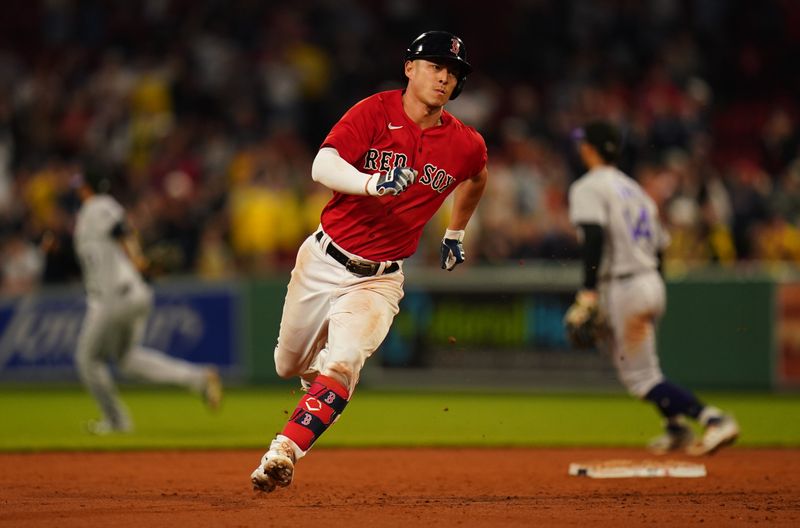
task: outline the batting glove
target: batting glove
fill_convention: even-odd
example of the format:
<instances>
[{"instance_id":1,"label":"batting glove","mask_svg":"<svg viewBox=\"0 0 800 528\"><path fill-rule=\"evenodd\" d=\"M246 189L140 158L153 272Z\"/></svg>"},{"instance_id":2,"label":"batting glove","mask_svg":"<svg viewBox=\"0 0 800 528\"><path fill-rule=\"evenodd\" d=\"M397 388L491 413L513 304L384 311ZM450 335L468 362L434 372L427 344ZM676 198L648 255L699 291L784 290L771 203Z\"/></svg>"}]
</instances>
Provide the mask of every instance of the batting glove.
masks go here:
<instances>
[{"instance_id":1,"label":"batting glove","mask_svg":"<svg viewBox=\"0 0 800 528\"><path fill-rule=\"evenodd\" d=\"M466 255L462 244L465 232L464 230L453 230L447 229L441 244L441 259L440 257L441 269L451 271L459 264L464 263Z\"/></svg>"},{"instance_id":2,"label":"batting glove","mask_svg":"<svg viewBox=\"0 0 800 528\"><path fill-rule=\"evenodd\" d=\"M372 196L397 195L403 192L414 182L417 175L417 171L408 167L396 167L384 173L375 173L367 182L366 186L367 194Z\"/></svg>"}]
</instances>

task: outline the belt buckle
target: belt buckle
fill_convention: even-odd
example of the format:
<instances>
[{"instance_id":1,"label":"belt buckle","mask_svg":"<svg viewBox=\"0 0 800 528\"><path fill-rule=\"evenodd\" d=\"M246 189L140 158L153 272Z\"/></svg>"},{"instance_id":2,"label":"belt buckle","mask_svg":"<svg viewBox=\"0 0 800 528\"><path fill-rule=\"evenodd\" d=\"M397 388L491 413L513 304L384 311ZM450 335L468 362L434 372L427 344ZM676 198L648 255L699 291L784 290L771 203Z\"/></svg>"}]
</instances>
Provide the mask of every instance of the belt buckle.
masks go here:
<instances>
[{"instance_id":1,"label":"belt buckle","mask_svg":"<svg viewBox=\"0 0 800 528\"><path fill-rule=\"evenodd\" d=\"M348 260L345 266L349 272L362 276L372 276L376 274L380 265L379 263L360 261L361 260L348 259Z\"/></svg>"}]
</instances>

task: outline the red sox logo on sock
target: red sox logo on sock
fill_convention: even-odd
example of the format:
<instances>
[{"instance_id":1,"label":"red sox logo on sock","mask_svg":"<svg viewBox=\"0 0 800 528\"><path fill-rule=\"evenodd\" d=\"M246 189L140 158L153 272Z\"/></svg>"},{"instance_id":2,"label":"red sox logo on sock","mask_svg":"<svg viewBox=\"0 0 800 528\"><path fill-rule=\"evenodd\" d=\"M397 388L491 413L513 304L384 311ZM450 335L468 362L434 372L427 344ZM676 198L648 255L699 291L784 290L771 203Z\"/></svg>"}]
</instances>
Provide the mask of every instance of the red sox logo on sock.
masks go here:
<instances>
[{"instance_id":1,"label":"red sox logo on sock","mask_svg":"<svg viewBox=\"0 0 800 528\"><path fill-rule=\"evenodd\" d=\"M327 396L324 398L324 402L329 405L330 405L335 401L336 395L335 393L331 392L329 392Z\"/></svg>"},{"instance_id":2,"label":"red sox logo on sock","mask_svg":"<svg viewBox=\"0 0 800 528\"><path fill-rule=\"evenodd\" d=\"M306 413L300 423L305 426L306 426L310 425L314 417L310 414Z\"/></svg>"},{"instance_id":3,"label":"red sox logo on sock","mask_svg":"<svg viewBox=\"0 0 800 528\"><path fill-rule=\"evenodd\" d=\"M320 411L322 408L322 403L315 398L309 396L306 400L304 404L307 409L312 412Z\"/></svg>"}]
</instances>

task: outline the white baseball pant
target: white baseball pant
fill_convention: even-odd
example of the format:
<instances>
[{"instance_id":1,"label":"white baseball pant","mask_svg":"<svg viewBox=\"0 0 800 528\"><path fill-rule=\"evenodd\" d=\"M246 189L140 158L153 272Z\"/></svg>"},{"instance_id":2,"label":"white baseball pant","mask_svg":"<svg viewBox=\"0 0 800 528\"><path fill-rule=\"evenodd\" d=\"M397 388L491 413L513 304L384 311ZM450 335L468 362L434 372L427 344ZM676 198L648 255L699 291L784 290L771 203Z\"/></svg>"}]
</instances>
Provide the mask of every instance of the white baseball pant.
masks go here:
<instances>
[{"instance_id":1,"label":"white baseball pant","mask_svg":"<svg viewBox=\"0 0 800 528\"><path fill-rule=\"evenodd\" d=\"M361 369L385 338L399 309L399 303L403 296L403 283L402 262L399 271L368 277L356 276L323 251L332 240L325 233L318 242L313 234L307 238L300 247L287 289L278 340L274 355L277 374L283 378L298 376L310 383L318 373L332 377L346 386L351 394L358 382ZM358 257L339 248L343 253L352 258Z\"/></svg>"},{"instance_id":2,"label":"white baseball pant","mask_svg":"<svg viewBox=\"0 0 800 528\"><path fill-rule=\"evenodd\" d=\"M657 322L664 313L666 303L665 284L657 271L638 274L626 279L611 279L599 285L600 303L606 314L613 333L610 344L612 357L620 381L632 395L642 398L656 385L664 380L657 353L655 329Z\"/></svg>"},{"instance_id":3,"label":"white baseball pant","mask_svg":"<svg viewBox=\"0 0 800 528\"><path fill-rule=\"evenodd\" d=\"M80 378L97 402L106 420L118 427L130 426L130 417L117 392L110 368L110 363L116 363L123 375L151 382L176 384L200 393L206 382L206 373L203 367L167 355L161 352L141 345L153 298L151 290L145 286L132 285L126 293L108 302L102 302L90 298L78 342L76 357L77 368Z\"/></svg>"}]
</instances>

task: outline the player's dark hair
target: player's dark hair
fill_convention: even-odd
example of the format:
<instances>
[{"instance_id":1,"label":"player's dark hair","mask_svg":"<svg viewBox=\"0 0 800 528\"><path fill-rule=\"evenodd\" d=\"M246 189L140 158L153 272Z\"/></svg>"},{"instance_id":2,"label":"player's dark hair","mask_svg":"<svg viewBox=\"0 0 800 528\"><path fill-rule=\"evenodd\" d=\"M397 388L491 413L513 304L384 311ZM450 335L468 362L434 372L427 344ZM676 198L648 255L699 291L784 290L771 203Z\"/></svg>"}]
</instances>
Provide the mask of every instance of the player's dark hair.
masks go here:
<instances>
[{"instance_id":1,"label":"player's dark hair","mask_svg":"<svg viewBox=\"0 0 800 528\"><path fill-rule=\"evenodd\" d=\"M90 188L96 193L107 193L111 190L112 171L106 164L94 159L86 159L81 162L82 168L81 172L82 178L82 182Z\"/></svg>"},{"instance_id":2,"label":"player's dark hair","mask_svg":"<svg viewBox=\"0 0 800 528\"><path fill-rule=\"evenodd\" d=\"M594 147L606 163L615 164L618 160L620 156L621 146L621 134L618 128L611 124L605 121L593 121L586 124L582 130L582 140Z\"/></svg>"}]
</instances>

